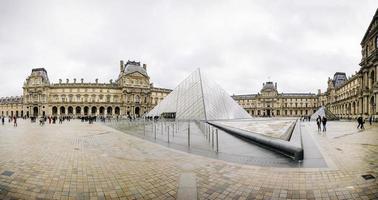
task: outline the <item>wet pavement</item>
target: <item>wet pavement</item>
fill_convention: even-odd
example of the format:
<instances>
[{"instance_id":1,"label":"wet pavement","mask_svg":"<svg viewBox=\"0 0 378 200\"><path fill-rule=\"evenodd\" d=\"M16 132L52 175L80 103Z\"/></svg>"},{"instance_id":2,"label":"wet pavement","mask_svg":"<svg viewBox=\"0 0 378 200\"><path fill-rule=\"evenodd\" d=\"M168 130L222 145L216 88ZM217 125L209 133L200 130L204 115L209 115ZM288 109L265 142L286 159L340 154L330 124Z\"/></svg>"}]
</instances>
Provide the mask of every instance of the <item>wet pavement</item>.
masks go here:
<instances>
[{"instance_id":1,"label":"wet pavement","mask_svg":"<svg viewBox=\"0 0 378 200\"><path fill-rule=\"evenodd\" d=\"M315 159L322 155L328 167L299 168L295 167L266 167L250 165L236 164L179 151L123 133L100 123L90 124L74 121L41 127L19 119L19 126L15 128L9 124L0 127L0 199L174 199L183 194L191 194L201 199L378 199L378 184L376 180L378 173L378 125L368 126L364 131L357 131L355 122L329 122L327 133L318 133L313 122L303 123L303 128L317 149L308 156Z\"/></svg>"}]
</instances>

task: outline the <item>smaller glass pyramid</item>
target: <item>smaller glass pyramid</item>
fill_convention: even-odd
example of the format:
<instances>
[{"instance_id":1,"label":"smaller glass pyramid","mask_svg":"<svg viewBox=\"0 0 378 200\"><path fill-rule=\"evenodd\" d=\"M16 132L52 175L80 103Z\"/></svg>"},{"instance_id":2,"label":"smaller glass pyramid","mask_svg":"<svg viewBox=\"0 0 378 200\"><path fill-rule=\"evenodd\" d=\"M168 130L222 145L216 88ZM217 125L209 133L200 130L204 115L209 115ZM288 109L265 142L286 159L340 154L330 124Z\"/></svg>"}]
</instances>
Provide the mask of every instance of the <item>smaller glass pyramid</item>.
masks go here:
<instances>
[{"instance_id":1,"label":"smaller glass pyramid","mask_svg":"<svg viewBox=\"0 0 378 200\"><path fill-rule=\"evenodd\" d=\"M315 120L319 117L317 116L324 117L324 116L329 120L336 120L338 119L336 115L333 114L333 113L323 106L319 108L315 113L311 115L311 120Z\"/></svg>"},{"instance_id":2,"label":"smaller glass pyramid","mask_svg":"<svg viewBox=\"0 0 378 200\"><path fill-rule=\"evenodd\" d=\"M248 119L252 117L229 96L218 84L202 75L200 69L197 69L183 81L161 102L146 115L149 116L159 116L165 113L175 113L176 119L183 120L219 120L242 119Z\"/></svg>"}]
</instances>

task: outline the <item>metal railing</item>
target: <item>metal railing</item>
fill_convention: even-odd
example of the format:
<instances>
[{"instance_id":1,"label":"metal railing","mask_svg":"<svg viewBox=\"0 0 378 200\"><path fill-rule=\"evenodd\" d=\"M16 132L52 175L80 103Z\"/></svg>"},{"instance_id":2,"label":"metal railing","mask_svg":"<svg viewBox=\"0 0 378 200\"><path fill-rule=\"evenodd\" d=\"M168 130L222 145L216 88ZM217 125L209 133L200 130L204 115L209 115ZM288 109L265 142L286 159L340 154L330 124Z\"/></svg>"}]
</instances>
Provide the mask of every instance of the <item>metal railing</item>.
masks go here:
<instances>
[{"instance_id":1,"label":"metal railing","mask_svg":"<svg viewBox=\"0 0 378 200\"><path fill-rule=\"evenodd\" d=\"M157 120L149 120L141 118L142 119L131 120L125 119L113 120L107 123L113 127L124 132L161 143L161 142L165 142L169 145L178 145L185 146L189 149L194 148L199 148L203 150L210 151L219 152L219 137L218 128L215 127L209 124L205 121L181 120L167 120L163 119Z\"/></svg>"}]
</instances>

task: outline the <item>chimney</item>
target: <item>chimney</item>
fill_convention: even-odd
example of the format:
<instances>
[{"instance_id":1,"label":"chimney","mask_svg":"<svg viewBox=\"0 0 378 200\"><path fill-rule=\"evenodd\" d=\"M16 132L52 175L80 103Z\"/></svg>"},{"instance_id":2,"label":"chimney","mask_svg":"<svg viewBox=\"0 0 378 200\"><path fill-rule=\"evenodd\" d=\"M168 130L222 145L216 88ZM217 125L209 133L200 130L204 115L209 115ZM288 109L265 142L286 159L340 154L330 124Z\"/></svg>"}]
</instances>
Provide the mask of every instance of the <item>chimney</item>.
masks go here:
<instances>
[{"instance_id":1,"label":"chimney","mask_svg":"<svg viewBox=\"0 0 378 200\"><path fill-rule=\"evenodd\" d=\"M122 60L120 60L120 72L123 72L124 68L124 61Z\"/></svg>"},{"instance_id":2,"label":"chimney","mask_svg":"<svg viewBox=\"0 0 378 200\"><path fill-rule=\"evenodd\" d=\"M275 82L275 88L277 91L277 82Z\"/></svg>"},{"instance_id":3,"label":"chimney","mask_svg":"<svg viewBox=\"0 0 378 200\"><path fill-rule=\"evenodd\" d=\"M146 64L143 64L143 67L146 72L147 70L147 68L146 70L147 66Z\"/></svg>"},{"instance_id":4,"label":"chimney","mask_svg":"<svg viewBox=\"0 0 378 200\"><path fill-rule=\"evenodd\" d=\"M318 95L322 94L321 93L321 89L318 89Z\"/></svg>"}]
</instances>

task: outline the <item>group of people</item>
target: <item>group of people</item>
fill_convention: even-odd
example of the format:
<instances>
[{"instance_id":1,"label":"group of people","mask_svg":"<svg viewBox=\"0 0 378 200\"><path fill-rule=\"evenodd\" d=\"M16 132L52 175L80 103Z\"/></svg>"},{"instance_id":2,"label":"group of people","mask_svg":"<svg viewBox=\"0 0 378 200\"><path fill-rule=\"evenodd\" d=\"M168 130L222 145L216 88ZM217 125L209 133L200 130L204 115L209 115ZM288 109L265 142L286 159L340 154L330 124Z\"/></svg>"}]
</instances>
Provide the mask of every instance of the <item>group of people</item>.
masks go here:
<instances>
[{"instance_id":1,"label":"group of people","mask_svg":"<svg viewBox=\"0 0 378 200\"><path fill-rule=\"evenodd\" d=\"M318 117L316 119L317 126L318 128L318 132L322 132L320 131L326 132L327 119L326 116L321 117L319 114ZM323 125L323 130L321 129L321 125Z\"/></svg>"},{"instance_id":2,"label":"group of people","mask_svg":"<svg viewBox=\"0 0 378 200\"><path fill-rule=\"evenodd\" d=\"M364 129L365 119L361 116L360 115L357 119L358 124L357 129L362 129L360 130ZM368 119L370 125L372 125L373 120L373 116L370 116Z\"/></svg>"},{"instance_id":3,"label":"group of people","mask_svg":"<svg viewBox=\"0 0 378 200\"><path fill-rule=\"evenodd\" d=\"M15 116L10 116L9 115L8 120L9 123L13 121L13 126L16 127L17 127L17 117ZM1 121L3 126L5 123L5 116L1 116Z\"/></svg>"},{"instance_id":4,"label":"group of people","mask_svg":"<svg viewBox=\"0 0 378 200\"><path fill-rule=\"evenodd\" d=\"M60 116L59 118L56 116L51 116L45 117L47 116L41 116L39 120L39 125L43 126L48 120L49 125L50 124L55 124L59 119L59 124L62 124L64 120L70 121L72 117L68 116Z\"/></svg>"},{"instance_id":5,"label":"group of people","mask_svg":"<svg viewBox=\"0 0 378 200\"><path fill-rule=\"evenodd\" d=\"M300 120L303 121L310 121L311 120L311 116L301 116Z\"/></svg>"}]
</instances>

